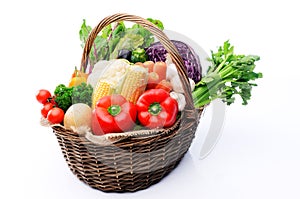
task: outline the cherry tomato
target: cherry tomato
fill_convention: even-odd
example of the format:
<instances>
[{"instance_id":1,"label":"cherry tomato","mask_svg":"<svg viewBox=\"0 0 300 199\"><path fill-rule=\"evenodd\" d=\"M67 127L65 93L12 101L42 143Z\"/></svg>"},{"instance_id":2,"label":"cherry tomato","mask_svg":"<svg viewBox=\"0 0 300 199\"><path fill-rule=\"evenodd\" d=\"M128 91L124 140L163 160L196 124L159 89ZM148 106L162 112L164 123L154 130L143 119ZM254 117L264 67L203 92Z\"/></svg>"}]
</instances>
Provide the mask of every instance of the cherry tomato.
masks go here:
<instances>
[{"instance_id":1,"label":"cherry tomato","mask_svg":"<svg viewBox=\"0 0 300 199\"><path fill-rule=\"evenodd\" d=\"M48 113L54 106L54 104L50 102L47 102L47 104L46 102L41 110L41 113L44 118L47 118Z\"/></svg>"},{"instance_id":2,"label":"cherry tomato","mask_svg":"<svg viewBox=\"0 0 300 199\"><path fill-rule=\"evenodd\" d=\"M42 89L41 90L40 89L36 95L36 97L37 101L43 104L44 104L46 103L48 98L51 97L51 94L48 90Z\"/></svg>"},{"instance_id":3,"label":"cherry tomato","mask_svg":"<svg viewBox=\"0 0 300 199\"><path fill-rule=\"evenodd\" d=\"M48 113L47 118L50 123L54 124L58 124L62 122L64 118L64 112L61 108L55 107L51 109Z\"/></svg>"}]
</instances>

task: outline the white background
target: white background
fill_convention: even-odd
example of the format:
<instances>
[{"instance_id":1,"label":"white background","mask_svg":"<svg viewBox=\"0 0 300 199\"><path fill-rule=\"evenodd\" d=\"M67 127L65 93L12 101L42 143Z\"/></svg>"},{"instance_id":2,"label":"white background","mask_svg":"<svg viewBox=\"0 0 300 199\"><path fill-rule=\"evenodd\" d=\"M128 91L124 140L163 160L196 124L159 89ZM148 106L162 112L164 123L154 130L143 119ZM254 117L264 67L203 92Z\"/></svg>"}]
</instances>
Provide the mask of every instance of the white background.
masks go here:
<instances>
[{"instance_id":1,"label":"white background","mask_svg":"<svg viewBox=\"0 0 300 199\"><path fill-rule=\"evenodd\" d=\"M1 101L0 178L0 198L51 198L55 199L104 198L184 198L223 199L284 198L295 199L300 197L300 166L299 95L299 50L300 42L299 20L300 16L297 1L288 0L282 1L270 1L252 0L246 1L222 0L193 1L189 0L179 1L165 1L159 0L143 1L139 0L89 1L57 1L12 0L0 3L0 29ZM226 109L226 119L221 138L212 153L204 160L199 159L202 139L210 124L210 111L203 117L192 146L178 167L158 184L146 190L130 194L107 194L90 188L79 181L69 170L63 158L55 138L50 129L39 126L40 106L35 100L36 90L43 88L53 90L58 83L66 83L75 65L80 65L81 50L78 32L83 19L86 18L88 25L94 26L105 16L119 12L125 12L141 16L161 19L167 29L182 33L196 42L208 52L214 49L228 39L236 46L236 53L257 54L261 56L256 69L264 73L264 78L258 81L259 86L253 89L252 100L248 106L242 106L239 101Z\"/></svg>"}]
</instances>

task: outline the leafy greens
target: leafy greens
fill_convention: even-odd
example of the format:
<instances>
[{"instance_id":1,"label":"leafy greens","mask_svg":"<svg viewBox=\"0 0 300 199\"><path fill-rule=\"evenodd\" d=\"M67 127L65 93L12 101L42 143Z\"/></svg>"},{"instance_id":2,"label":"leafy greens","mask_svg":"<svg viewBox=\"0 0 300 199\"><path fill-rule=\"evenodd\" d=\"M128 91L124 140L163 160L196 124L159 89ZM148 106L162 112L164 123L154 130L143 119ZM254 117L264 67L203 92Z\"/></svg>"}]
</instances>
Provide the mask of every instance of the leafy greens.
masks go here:
<instances>
[{"instance_id":1,"label":"leafy greens","mask_svg":"<svg viewBox=\"0 0 300 199\"><path fill-rule=\"evenodd\" d=\"M234 54L234 46L230 45L229 41L225 41L223 45L219 47L217 52L211 51L211 61L213 65L209 67L206 75L202 77L201 81L197 83L195 89L192 93L195 107L200 107L205 105L209 103L215 99L219 98L228 105L232 104L235 100L235 95L239 95L243 101L242 105L247 105L248 101L251 97L251 91L253 86L258 86L251 81L262 77L262 73L258 73L254 72L255 66L255 62L261 58L256 55L238 55Z\"/></svg>"},{"instance_id":2,"label":"leafy greens","mask_svg":"<svg viewBox=\"0 0 300 199\"><path fill-rule=\"evenodd\" d=\"M119 51L125 49L131 51L138 48L146 48L150 46L154 41L154 37L151 32L144 28L138 24L134 24L131 28L126 28L124 22L118 22L118 23L107 25L96 38L91 49L91 53L89 55L89 64L90 66L89 71L83 70L90 73L95 63L96 63L100 60L107 60L117 58ZM84 47L90 32L91 32L92 28L86 24L86 20L83 20L79 34L81 42L81 46ZM163 25L161 21L149 18L147 19L158 27L163 30Z\"/></svg>"}]
</instances>

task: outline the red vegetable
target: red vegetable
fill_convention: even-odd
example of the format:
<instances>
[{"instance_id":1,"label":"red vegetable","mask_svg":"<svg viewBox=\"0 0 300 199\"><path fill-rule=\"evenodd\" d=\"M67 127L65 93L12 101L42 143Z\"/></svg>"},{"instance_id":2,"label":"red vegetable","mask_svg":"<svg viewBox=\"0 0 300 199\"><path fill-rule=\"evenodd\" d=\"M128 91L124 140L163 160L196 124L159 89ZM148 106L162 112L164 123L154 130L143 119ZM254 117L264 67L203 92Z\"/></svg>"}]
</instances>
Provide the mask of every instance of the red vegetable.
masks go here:
<instances>
[{"instance_id":1,"label":"red vegetable","mask_svg":"<svg viewBox=\"0 0 300 199\"><path fill-rule=\"evenodd\" d=\"M92 127L94 135L100 135L109 133L113 133L122 132L130 130L134 127L136 118L136 109L133 103L127 101L123 96L118 94L113 94L115 95L106 96L99 99L93 112Z\"/></svg>"},{"instance_id":2,"label":"red vegetable","mask_svg":"<svg viewBox=\"0 0 300 199\"><path fill-rule=\"evenodd\" d=\"M41 113L44 118L47 118L48 113L54 106L54 104L50 102L48 102L44 104L42 110L41 108Z\"/></svg>"},{"instance_id":3,"label":"red vegetable","mask_svg":"<svg viewBox=\"0 0 300 199\"><path fill-rule=\"evenodd\" d=\"M58 124L62 122L64 118L64 112L61 108L55 107L53 108L48 112L47 119L50 123L54 124Z\"/></svg>"},{"instance_id":4,"label":"red vegetable","mask_svg":"<svg viewBox=\"0 0 300 199\"><path fill-rule=\"evenodd\" d=\"M51 94L48 90L42 89L41 90L40 89L36 95L36 97L37 101L41 103L41 104L45 104L47 102L48 98L52 97L51 96Z\"/></svg>"},{"instance_id":5,"label":"red vegetable","mask_svg":"<svg viewBox=\"0 0 300 199\"><path fill-rule=\"evenodd\" d=\"M178 105L176 100L170 97L169 93L162 89L150 89L143 93L140 97L136 104L138 114L138 118L141 124L149 128L153 128L168 127L172 126L175 122L178 111Z\"/></svg>"}]
</instances>

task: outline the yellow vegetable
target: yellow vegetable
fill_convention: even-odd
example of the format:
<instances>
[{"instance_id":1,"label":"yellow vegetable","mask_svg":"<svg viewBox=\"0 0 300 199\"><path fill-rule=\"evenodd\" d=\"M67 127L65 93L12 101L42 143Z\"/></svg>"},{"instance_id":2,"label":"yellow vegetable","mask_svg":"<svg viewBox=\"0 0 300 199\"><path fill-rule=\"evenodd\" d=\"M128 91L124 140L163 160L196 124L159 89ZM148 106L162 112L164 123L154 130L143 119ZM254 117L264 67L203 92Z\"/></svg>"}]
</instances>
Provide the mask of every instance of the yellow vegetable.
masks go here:
<instances>
[{"instance_id":1,"label":"yellow vegetable","mask_svg":"<svg viewBox=\"0 0 300 199\"><path fill-rule=\"evenodd\" d=\"M113 88L113 84L112 83L107 81L108 80L100 80L96 85L93 93L92 100L92 108L95 108L96 104L100 98L101 98L108 95L112 94L114 90Z\"/></svg>"},{"instance_id":2,"label":"yellow vegetable","mask_svg":"<svg viewBox=\"0 0 300 199\"><path fill-rule=\"evenodd\" d=\"M96 104L100 98L104 97L105 96L110 95L114 93L118 93L120 92L120 88L123 82L128 67L130 66L128 61L123 59L118 59L110 61L110 64L105 67L107 67L104 72L103 70L101 73L101 77L97 78L98 79L95 87L94 88L92 99L92 108L95 108Z\"/></svg>"},{"instance_id":3,"label":"yellow vegetable","mask_svg":"<svg viewBox=\"0 0 300 199\"><path fill-rule=\"evenodd\" d=\"M85 73L79 70L77 70L76 66L75 69L72 75L72 77L70 81L69 82L69 87L76 86L80 85L81 83L85 83L87 82L88 74Z\"/></svg>"},{"instance_id":4,"label":"yellow vegetable","mask_svg":"<svg viewBox=\"0 0 300 199\"><path fill-rule=\"evenodd\" d=\"M139 97L145 90L147 83L148 75L148 71L147 69L143 67L138 65L133 65L135 66L131 66L128 70L123 84L122 89L120 94L126 98L129 102L136 103Z\"/></svg>"},{"instance_id":5,"label":"yellow vegetable","mask_svg":"<svg viewBox=\"0 0 300 199\"><path fill-rule=\"evenodd\" d=\"M93 68L92 73L88 76L87 80L87 84L90 84L93 88L94 89L97 83L102 77L105 72L110 66L110 65L113 61L112 60L110 61L105 60L101 60L95 64Z\"/></svg>"},{"instance_id":6,"label":"yellow vegetable","mask_svg":"<svg viewBox=\"0 0 300 199\"><path fill-rule=\"evenodd\" d=\"M80 85L82 83L86 83L86 77L81 77L77 76L79 77L74 77L70 80L69 85L69 87L76 86Z\"/></svg>"},{"instance_id":7,"label":"yellow vegetable","mask_svg":"<svg viewBox=\"0 0 300 199\"><path fill-rule=\"evenodd\" d=\"M144 92L147 84L148 74L148 69L141 66L135 65L131 66L127 66L126 63L119 61L119 63L114 62L114 65L105 72L97 83L94 89L92 99L92 108L94 109L99 99L105 96L110 95L115 93L123 96L129 101L135 104L140 95Z\"/></svg>"}]
</instances>

